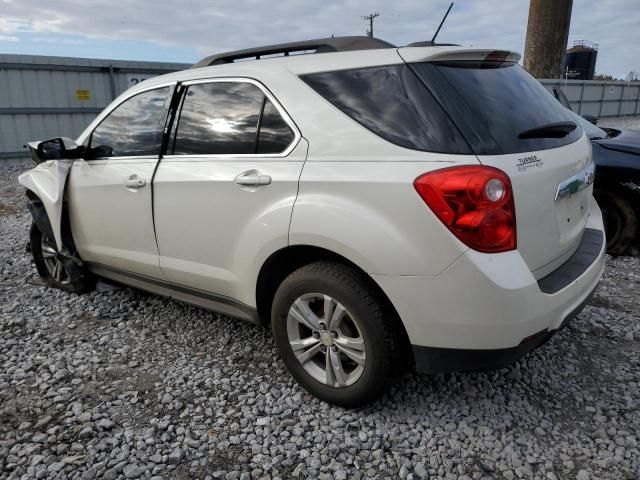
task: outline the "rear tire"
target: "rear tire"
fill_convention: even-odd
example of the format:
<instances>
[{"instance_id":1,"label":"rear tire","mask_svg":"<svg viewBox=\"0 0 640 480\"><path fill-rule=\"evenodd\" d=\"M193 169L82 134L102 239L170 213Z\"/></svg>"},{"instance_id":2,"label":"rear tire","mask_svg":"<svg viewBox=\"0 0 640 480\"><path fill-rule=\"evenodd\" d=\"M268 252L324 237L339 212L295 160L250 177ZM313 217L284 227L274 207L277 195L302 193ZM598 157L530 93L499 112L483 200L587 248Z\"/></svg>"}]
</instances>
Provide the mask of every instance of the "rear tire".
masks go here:
<instances>
[{"instance_id":1,"label":"rear tire","mask_svg":"<svg viewBox=\"0 0 640 480\"><path fill-rule=\"evenodd\" d=\"M379 397L403 371L401 326L395 312L391 311L372 285L370 279L356 269L336 262L320 261L302 267L288 276L279 287L274 297L271 316L274 339L285 365L294 378L311 394L327 402L344 407L357 407L368 403Z\"/></svg>"},{"instance_id":2,"label":"rear tire","mask_svg":"<svg viewBox=\"0 0 640 480\"><path fill-rule=\"evenodd\" d=\"M614 256L624 255L635 239L637 232L637 218L636 213L631 204L624 196L610 190L596 190L594 194L603 214L607 241L607 253Z\"/></svg>"},{"instance_id":3,"label":"rear tire","mask_svg":"<svg viewBox=\"0 0 640 480\"><path fill-rule=\"evenodd\" d=\"M78 294L83 293L91 289L94 283L93 278L86 270L76 255L62 255L59 251L55 241L51 238L41 232L36 223L33 222L30 231L30 246L32 255L39 275L46 282L48 286L69 292Z\"/></svg>"}]
</instances>

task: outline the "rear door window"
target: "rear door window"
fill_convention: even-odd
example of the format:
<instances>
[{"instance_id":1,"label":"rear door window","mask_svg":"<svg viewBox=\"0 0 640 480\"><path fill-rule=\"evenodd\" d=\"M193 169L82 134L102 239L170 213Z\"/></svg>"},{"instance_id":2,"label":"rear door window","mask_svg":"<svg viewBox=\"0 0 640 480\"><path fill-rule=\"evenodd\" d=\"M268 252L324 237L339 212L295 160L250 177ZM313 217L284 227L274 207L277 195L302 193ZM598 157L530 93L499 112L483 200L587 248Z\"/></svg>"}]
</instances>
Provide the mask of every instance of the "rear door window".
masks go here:
<instances>
[{"instance_id":1,"label":"rear door window","mask_svg":"<svg viewBox=\"0 0 640 480\"><path fill-rule=\"evenodd\" d=\"M250 82L228 82L224 81L189 85L183 95L179 118L172 130L167 153L179 155L239 155L276 154L284 152L295 139L295 133L273 103L260 88Z\"/></svg>"},{"instance_id":2,"label":"rear door window","mask_svg":"<svg viewBox=\"0 0 640 480\"><path fill-rule=\"evenodd\" d=\"M477 154L501 154L527 152L558 147L574 142L582 136L582 129L578 126L568 134L559 137L519 138L520 133L554 123L575 122L570 113L536 80L518 65L510 62L492 62L456 61L444 62L414 63L410 65L453 118Z\"/></svg>"},{"instance_id":3,"label":"rear door window","mask_svg":"<svg viewBox=\"0 0 640 480\"><path fill-rule=\"evenodd\" d=\"M167 101L170 91L170 87L163 87L138 94L126 100L117 107L96 127L91 136L89 158L159 155L162 138L162 129L166 116L165 102Z\"/></svg>"},{"instance_id":4,"label":"rear door window","mask_svg":"<svg viewBox=\"0 0 640 480\"><path fill-rule=\"evenodd\" d=\"M242 82L212 82L188 86L184 97L174 143L174 155L236 154L255 154L258 125L264 95L258 87L250 83Z\"/></svg>"},{"instance_id":5,"label":"rear door window","mask_svg":"<svg viewBox=\"0 0 640 480\"><path fill-rule=\"evenodd\" d=\"M318 73L302 76L304 81L334 105L354 120L381 137L397 145L416 150L456 154L470 154L471 150L456 126L416 75L406 64Z\"/></svg>"}]
</instances>

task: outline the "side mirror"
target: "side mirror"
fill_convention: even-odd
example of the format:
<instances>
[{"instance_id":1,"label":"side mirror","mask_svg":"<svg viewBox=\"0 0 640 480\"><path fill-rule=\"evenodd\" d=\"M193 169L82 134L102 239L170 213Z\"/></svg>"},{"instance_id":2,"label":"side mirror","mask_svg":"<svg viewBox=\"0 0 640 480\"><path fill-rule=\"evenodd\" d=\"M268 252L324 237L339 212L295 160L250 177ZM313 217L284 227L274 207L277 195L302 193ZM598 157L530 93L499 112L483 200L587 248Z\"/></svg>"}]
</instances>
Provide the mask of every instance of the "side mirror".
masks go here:
<instances>
[{"instance_id":1,"label":"side mirror","mask_svg":"<svg viewBox=\"0 0 640 480\"><path fill-rule=\"evenodd\" d=\"M584 117L586 120L594 125L597 125L598 121L598 117L594 115L583 115L583 119Z\"/></svg>"},{"instance_id":2,"label":"side mirror","mask_svg":"<svg viewBox=\"0 0 640 480\"><path fill-rule=\"evenodd\" d=\"M29 149L32 160L37 164L50 160L65 159L72 159L81 158L84 153L84 146L76 144L74 140L64 137L57 138L44 141L30 142L26 145Z\"/></svg>"}]
</instances>

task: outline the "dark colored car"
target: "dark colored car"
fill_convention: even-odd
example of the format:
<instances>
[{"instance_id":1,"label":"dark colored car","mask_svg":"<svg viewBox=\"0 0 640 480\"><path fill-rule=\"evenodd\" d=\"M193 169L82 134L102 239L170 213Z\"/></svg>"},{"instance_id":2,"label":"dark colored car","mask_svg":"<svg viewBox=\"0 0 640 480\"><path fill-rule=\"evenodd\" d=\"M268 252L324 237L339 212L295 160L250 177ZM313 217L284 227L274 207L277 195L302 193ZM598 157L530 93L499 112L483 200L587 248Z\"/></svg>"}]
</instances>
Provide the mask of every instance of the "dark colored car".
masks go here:
<instances>
[{"instance_id":1,"label":"dark colored car","mask_svg":"<svg viewBox=\"0 0 640 480\"><path fill-rule=\"evenodd\" d=\"M613 255L621 255L636 252L640 246L640 230L637 225L640 214L640 132L597 127L575 113L575 117L592 141L593 157L596 167L594 194L603 213L607 239L607 252Z\"/></svg>"}]
</instances>

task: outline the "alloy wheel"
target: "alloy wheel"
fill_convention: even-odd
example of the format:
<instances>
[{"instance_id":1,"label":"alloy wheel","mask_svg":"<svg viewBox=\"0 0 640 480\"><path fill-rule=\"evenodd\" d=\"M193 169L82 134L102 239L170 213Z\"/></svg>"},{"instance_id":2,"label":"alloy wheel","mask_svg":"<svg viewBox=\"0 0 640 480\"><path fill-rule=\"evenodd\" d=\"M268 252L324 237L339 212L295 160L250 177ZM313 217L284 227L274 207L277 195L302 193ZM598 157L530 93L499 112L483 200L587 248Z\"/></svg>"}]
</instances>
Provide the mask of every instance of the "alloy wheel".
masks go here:
<instances>
[{"instance_id":1,"label":"alloy wheel","mask_svg":"<svg viewBox=\"0 0 640 480\"><path fill-rule=\"evenodd\" d=\"M357 322L342 304L330 296L319 293L309 293L301 296L292 303L287 318L287 331L289 342L294 354L307 373L319 382L332 387L345 387L354 384L363 373L366 360L366 345Z\"/></svg>"},{"instance_id":2,"label":"alloy wheel","mask_svg":"<svg viewBox=\"0 0 640 480\"><path fill-rule=\"evenodd\" d=\"M70 284L70 278L61 260L60 254L53 240L43 235L41 241L41 247L43 260L48 272L52 279L61 284Z\"/></svg>"}]
</instances>

